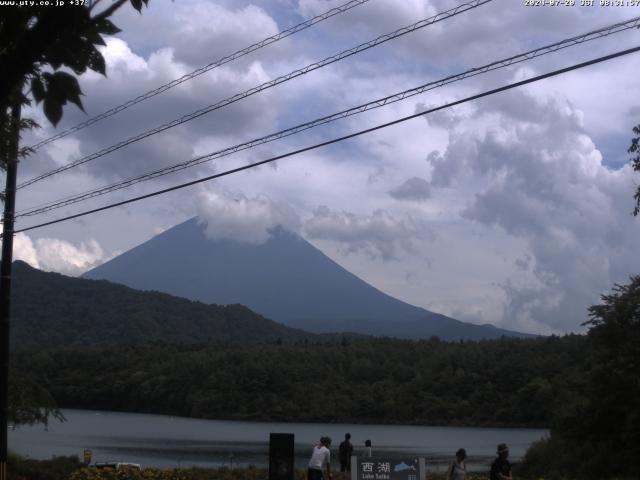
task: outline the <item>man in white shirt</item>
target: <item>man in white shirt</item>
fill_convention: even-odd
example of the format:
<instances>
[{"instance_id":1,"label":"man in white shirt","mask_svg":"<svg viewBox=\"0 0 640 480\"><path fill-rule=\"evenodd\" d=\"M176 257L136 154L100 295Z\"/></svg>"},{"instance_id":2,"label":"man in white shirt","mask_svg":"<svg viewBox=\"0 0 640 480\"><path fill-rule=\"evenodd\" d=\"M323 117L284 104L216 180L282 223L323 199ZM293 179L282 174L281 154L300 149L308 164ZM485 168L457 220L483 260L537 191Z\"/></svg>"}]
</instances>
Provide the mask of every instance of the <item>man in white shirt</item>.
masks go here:
<instances>
[{"instance_id":1,"label":"man in white shirt","mask_svg":"<svg viewBox=\"0 0 640 480\"><path fill-rule=\"evenodd\" d=\"M326 469L327 477L325 480L331 480L332 478L330 467L330 452L329 448L331 444L331 439L328 437L321 437L319 445L314 446L312 455L308 465L308 475L307 480L323 480L323 469Z\"/></svg>"}]
</instances>

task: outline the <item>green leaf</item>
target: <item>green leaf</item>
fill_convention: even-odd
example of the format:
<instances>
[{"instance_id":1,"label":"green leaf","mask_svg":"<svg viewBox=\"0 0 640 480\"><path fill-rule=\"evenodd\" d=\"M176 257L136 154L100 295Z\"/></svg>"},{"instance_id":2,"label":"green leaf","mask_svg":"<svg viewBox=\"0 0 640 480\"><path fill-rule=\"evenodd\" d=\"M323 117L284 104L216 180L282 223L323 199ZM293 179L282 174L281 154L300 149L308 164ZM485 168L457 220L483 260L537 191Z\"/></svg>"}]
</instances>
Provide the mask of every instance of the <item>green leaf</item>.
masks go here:
<instances>
[{"instance_id":1,"label":"green leaf","mask_svg":"<svg viewBox=\"0 0 640 480\"><path fill-rule=\"evenodd\" d=\"M56 90L56 97L64 100L62 104L64 104L67 100L78 106L83 112L84 110L80 97L82 94L77 78L65 72L56 72L52 77L50 84L51 88Z\"/></svg>"},{"instance_id":2,"label":"green leaf","mask_svg":"<svg viewBox=\"0 0 640 480\"><path fill-rule=\"evenodd\" d=\"M44 99L43 109L45 114L48 120L56 127L62 116L62 109L63 103L56 99L52 97L48 97Z\"/></svg>"},{"instance_id":3,"label":"green leaf","mask_svg":"<svg viewBox=\"0 0 640 480\"><path fill-rule=\"evenodd\" d=\"M133 7L135 9L139 12L141 12L142 7L143 3L142 0L130 0Z\"/></svg>"},{"instance_id":4,"label":"green leaf","mask_svg":"<svg viewBox=\"0 0 640 480\"><path fill-rule=\"evenodd\" d=\"M45 95L45 89L40 76L35 76L31 82L31 89L36 103L40 103L44 99Z\"/></svg>"},{"instance_id":5,"label":"green leaf","mask_svg":"<svg viewBox=\"0 0 640 480\"><path fill-rule=\"evenodd\" d=\"M76 75L80 75L85 72L90 61L91 52L96 49L89 41L83 41L76 46L73 51L69 51L70 54L65 64L73 70Z\"/></svg>"},{"instance_id":6,"label":"green leaf","mask_svg":"<svg viewBox=\"0 0 640 480\"><path fill-rule=\"evenodd\" d=\"M89 57L88 67L92 70L100 73L106 76L106 67L104 58L100 52L96 50L94 50Z\"/></svg>"},{"instance_id":7,"label":"green leaf","mask_svg":"<svg viewBox=\"0 0 640 480\"><path fill-rule=\"evenodd\" d=\"M96 24L96 29L98 33L110 35L114 35L122 31L109 20L107 19L100 19Z\"/></svg>"},{"instance_id":8,"label":"green leaf","mask_svg":"<svg viewBox=\"0 0 640 480\"><path fill-rule=\"evenodd\" d=\"M50 63L54 70L56 70L60 68L62 65L64 63L57 59L52 59L50 62Z\"/></svg>"},{"instance_id":9,"label":"green leaf","mask_svg":"<svg viewBox=\"0 0 640 480\"><path fill-rule=\"evenodd\" d=\"M87 40L93 44L96 45L100 45L105 46L106 44L101 36L95 27L94 25L90 26L85 35Z\"/></svg>"},{"instance_id":10,"label":"green leaf","mask_svg":"<svg viewBox=\"0 0 640 480\"><path fill-rule=\"evenodd\" d=\"M53 68L55 70L59 69L63 65L65 61L66 51L64 47L64 43L60 41L57 41L50 45L44 53L43 59L43 63L49 63Z\"/></svg>"}]
</instances>

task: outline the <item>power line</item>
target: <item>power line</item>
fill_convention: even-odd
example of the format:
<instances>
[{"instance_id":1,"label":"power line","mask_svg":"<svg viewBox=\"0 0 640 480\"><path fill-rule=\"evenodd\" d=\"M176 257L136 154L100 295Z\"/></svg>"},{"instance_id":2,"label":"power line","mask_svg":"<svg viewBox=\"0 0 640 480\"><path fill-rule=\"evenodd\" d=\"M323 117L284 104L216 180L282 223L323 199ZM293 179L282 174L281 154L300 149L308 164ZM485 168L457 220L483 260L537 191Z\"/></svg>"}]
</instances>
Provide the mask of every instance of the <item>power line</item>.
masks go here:
<instances>
[{"instance_id":1,"label":"power line","mask_svg":"<svg viewBox=\"0 0 640 480\"><path fill-rule=\"evenodd\" d=\"M567 67L521 81L513 83L437 107L407 116L376 126L284 154L199 179L177 185L150 193L72 215L51 221L16 230L15 233L23 232L62 222L124 205L215 179L253 168L302 153L369 133L425 115L508 90L602 62L640 51L640 46L621 51Z\"/></svg>"},{"instance_id":2,"label":"power line","mask_svg":"<svg viewBox=\"0 0 640 480\"><path fill-rule=\"evenodd\" d=\"M19 184L18 189L28 186L59 173L96 159L138 141L187 122L270 88L323 67L417 30L447 19L490 2L494 0L473 0L449 10L439 13L431 17L401 28L391 33L379 36L375 39L339 53L315 63L313 63L255 87L176 119L96 152Z\"/></svg>"},{"instance_id":3,"label":"power line","mask_svg":"<svg viewBox=\"0 0 640 480\"><path fill-rule=\"evenodd\" d=\"M354 107L265 136L210 153L167 167L162 168L145 174L93 190L36 206L18 213L15 217L33 216L126 188L136 184L172 173L241 151L295 134L315 127L403 100L410 97L471 77L533 59L572 46L638 27L640 23L640 16L629 20L611 25L501 60L435 81Z\"/></svg>"},{"instance_id":4,"label":"power line","mask_svg":"<svg viewBox=\"0 0 640 480\"><path fill-rule=\"evenodd\" d=\"M336 15L341 14L370 0L352 0L342 5L336 7L292 27L219 59L182 76L126 102L41 141L29 147L32 150L36 150L47 144L76 132L129 108L139 103L155 96L211 70L233 61L255 51L299 32Z\"/></svg>"}]
</instances>

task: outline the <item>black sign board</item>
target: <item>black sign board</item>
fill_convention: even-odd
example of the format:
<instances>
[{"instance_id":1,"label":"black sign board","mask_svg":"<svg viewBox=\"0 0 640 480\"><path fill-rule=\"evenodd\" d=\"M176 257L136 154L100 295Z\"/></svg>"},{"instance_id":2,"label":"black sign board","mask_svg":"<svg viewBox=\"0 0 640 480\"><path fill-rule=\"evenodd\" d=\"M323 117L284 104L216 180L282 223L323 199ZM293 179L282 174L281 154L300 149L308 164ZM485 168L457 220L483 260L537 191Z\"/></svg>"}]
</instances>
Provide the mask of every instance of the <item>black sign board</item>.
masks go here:
<instances>
[{"instance_id":1,"label":"black sign board","mask_svg":"<svg viewBox=\"0 0 640 480\"><path fill-rule=\"evenodd\" d=\"M294 472L294 434L286 433L270 433L269 458L269 480L293 480Z\"/></svg>"},{"instance_id":2,"label":"black sign board","mask_svg":"<svg viewBox=\"0 0 640 480\"><path fill-rule=\"evenodd\" d=\"M413 457L409 458L367 457L352 457L352 463L351 480L424 480L425 464L424 458Z\"/></svg>"}]
</instances>

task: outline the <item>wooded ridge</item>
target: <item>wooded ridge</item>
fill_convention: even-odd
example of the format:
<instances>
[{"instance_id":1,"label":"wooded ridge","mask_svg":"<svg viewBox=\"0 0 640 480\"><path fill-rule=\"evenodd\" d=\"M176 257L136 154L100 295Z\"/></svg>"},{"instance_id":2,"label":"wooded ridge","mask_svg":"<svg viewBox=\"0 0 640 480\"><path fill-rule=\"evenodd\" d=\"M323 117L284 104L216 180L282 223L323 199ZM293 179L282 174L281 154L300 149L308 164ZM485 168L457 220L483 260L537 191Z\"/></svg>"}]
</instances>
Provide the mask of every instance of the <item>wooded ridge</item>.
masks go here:
<instances>
[{"instance_id":1,"label":"wooded ridge","mask_svg":"<svg viewBox=\"0 0 640 480\"><path fill-rule=\"evenodd\" d=\"M585 377L584 336L573 336L531 339L506 339L475 342L407 341L386 339L328 344L313 343L293 345L171 344L160 342L137 346L121 346L105 349L80 349L14 355L12 361L15 366L37 375L62 407L166 414L215 419L383 423L483 426L548 426L554 412L578 401Z\"/></svg>"}]
</instances>

